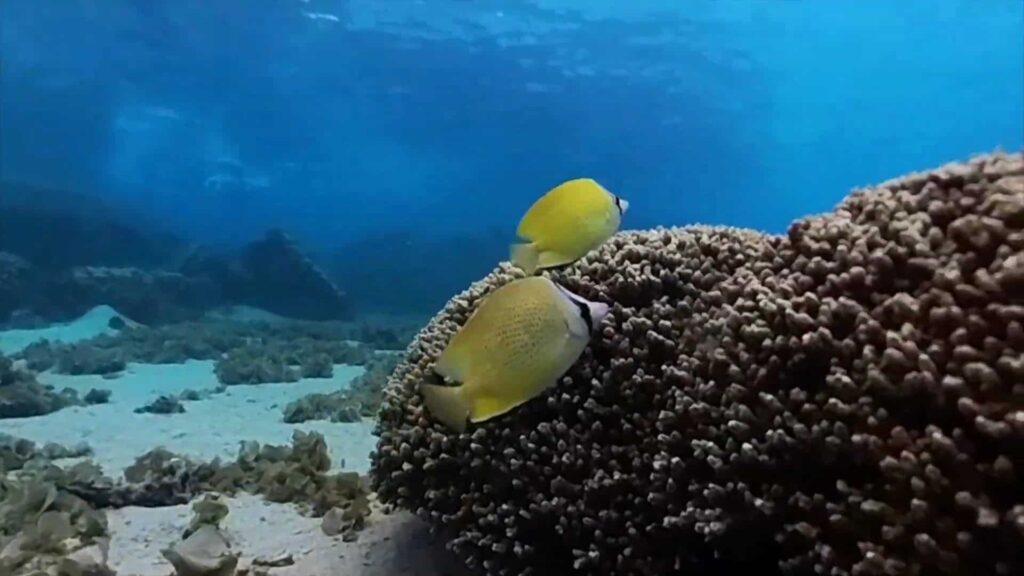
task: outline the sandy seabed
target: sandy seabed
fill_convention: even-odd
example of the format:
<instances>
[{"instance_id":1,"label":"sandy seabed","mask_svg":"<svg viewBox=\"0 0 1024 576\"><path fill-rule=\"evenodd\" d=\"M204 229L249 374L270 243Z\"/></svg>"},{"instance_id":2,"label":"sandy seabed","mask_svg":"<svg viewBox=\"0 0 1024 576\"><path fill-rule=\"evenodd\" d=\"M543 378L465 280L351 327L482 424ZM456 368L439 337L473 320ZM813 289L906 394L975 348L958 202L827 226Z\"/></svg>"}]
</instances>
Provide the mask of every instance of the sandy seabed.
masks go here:
<instances>
[{"instance_id":1,"label":"sandy seabed","mask_svg":"<svg viewBox=\"0 0 1024 576\"><path fill-rule=\"evenodd\" d=\"M73 376L44 373L39 375L39 381L59 389L69 386L83 395L93 388L110 390L112 394L108 404L67 408L45 416L7 420L0 425L6 433L39 442L50 441L71 446L84 440L94 449L94 460L109 476L116 477L139 456L157 446L200 460L235 459L242 440L253 440L263 443L290 445L294 429L321 432L327 440L333 467L366 473L369 466L369 453L374 448L373 423L369 419L355 424L314 421L293 425L282 422L282 410L289 402L311 393L334 391L343 388L364 370L360 367L338 365L331 379L307 379L292 383L231 386L226 391L196 402L182 402L185 413L167 415L134 413L134 409L149 403L162 395L175 395L187 389L212 390L218 387L212 361L190 361L183 364L152 365L130 364L121 377L110 379L95 375Z\"/></svg>"},{"instance_id":2,"label":"sandy seabed","mask_svg":"<svg viewBox=\"0 0 1024 576\"><path fill-rule=\"evenodd\" d=\"M309 422L292 425L282 421L282 410L289 402L311 393L341 390L364 371L361 367L337 365L331 379L306 379L293 383L235 386L202 400L182 403L186 412L172 415L137 414L133 411L163 395L175 395L187 389L200 391L218 388L212 361L190 361L183 364L156 365L132 364L117 378L61 375L47 372L39 375L40 382L59 388L71 387L83 395L93 388L112 391L108 404L67 408L45 416L0 420L0 432L42 443L53 442L70 446L86 441L93 450L92 460L111 478L121 478L124 469L143 453L160 446L196 460L235 459L242 441L290 445L294 430L322 432L327 442L333 468L366 473L375 443L372 420L353 423ZM457 562L419 520L406 512L385 514L377 507L354 542L327 536L320 530L321 519L302 516L294 505L271 503L259 496L245 494L225 499L230 511L223 525L235 551L241 552L239 567L250 566L255 559L290 557L290 565L268 569L268 574L286 576L456 576L464 573ZM111 534L110 565L121 576L168 576L174 571L160 552L180 539L192 516L190 504L157 508L130 507L107 511ZM112 312L97 309L74 323L38 330L0 333L1 347L9 354L40 338L71 342L101 333Z\"/></svg>"}]
</instances>

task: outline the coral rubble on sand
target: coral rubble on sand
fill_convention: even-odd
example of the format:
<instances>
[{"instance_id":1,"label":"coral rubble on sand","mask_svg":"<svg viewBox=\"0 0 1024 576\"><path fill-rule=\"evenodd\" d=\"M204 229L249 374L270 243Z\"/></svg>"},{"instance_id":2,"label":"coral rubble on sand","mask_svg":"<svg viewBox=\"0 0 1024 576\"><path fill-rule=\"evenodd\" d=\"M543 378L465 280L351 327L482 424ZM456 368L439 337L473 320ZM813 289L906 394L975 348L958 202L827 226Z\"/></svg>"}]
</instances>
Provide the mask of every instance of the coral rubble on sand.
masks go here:
<instances>
[{"instance_id":1,"label":"coral rubble on sand","mask_svg":"<svg viewBox=\"0 0 1024 576\"><path fill-rule=\"evenodd\" d=\"M185 412L184 408L181 404L178 398L173 396L161 395L150 403L135 409L134 412L140 414L144 413L157 414L176 414Z\"/></svg>"},{"instance_id":2,"label":"coral rubble on sand","mask_svg":"<svg viewBox=\"0 0 1024 576\"><path fill-rule=\"evenodd\" d=\"M511 413L456 435L431 419L417 393L441 350L486 294L521 273L505 265L451 301L419 335L389 383L371 475L382 500L408 508L450 534L454 548L483 575L615 574L620 576L723 573L852 574L1018 574L1024 572L1024 498L1020 489L1024 470L1024 156L998 153L908 176L853 193L831 213L799 220L782 236L705 226L621 233L586 259L551 276L581 296L610 303L613 309L585 354L554 390Z\"/></svg>"},{"instance_id":3,"label":"coral rubble on sand","mask_svg":"<svg viewBox=\"0 0 1024 576\"><path fill-rule=\"evenodd\" d=\"M344 364L357 365L364 364L373 353L368 347L343 341L303 338L288 340L279 337L260 342L252 343L232 350L217 360L216 373L220 382L227 385L278 382L293 382L303 378L331 378L334 364Z\"/></svg>"},{"instance_id":4,"label":"coral rubble on sand","mask_svg":"<svg viewBox=\"0 0 1024 576\"><path fill-rule=\"evenodd\" d=\"M58 392L51 387L39 383L34 373L0 354L0 418L17 418L44 415L68 406L82 404L75 391L68 389Z\"/></svg>"},{"instance_id":5,"label":"coral rubble on sand","mask_svg":"<svg viewBox=\"0 0 1024 576\"><path fill-rule=\"evenodd\" d=\"M88 455L88 447L66 448L50 444L38 450L32 442L4 436L0 440L0 566L0 574L25 575L82 575L101 576L114 574L105 564L109 539L105 515L87 502L65 489L66 484L76 481L89 464L78 465L66 471L49 463L51 459Z\"/></svg>"},{"instance_id":6,"label":"coral rubble on sand","mask_svg":"<svg viewBox=\"0 0 1024 576\"><path fill-rule=\"evenodd\" d=\"M365 479L355 472L329 473L331 462L323 436L314 432L295 431L292 446L261 445L256 442L243 442L235 462L223 463L218 460L205 463L195 462L159 447L141 456L124 473L124 482L115 483L108 479L98 477L75 486L76 493L87 501L103 507L146 506L166 506L186 503L198 495L209 492L228 494L243 492L262 495L272 502L293 503L314 516L321 517L336 508L355 518L350 528L355 530L361 526L361 520L368 512L368 489Z\"/></svg>"},{"instance_id":7,"label":"coral rubble on sand","mask_svg":"<svg viewBox=\"0 0 1024 576\"><path fill-rule=\"evenodd\" d=\"M314 393L289 403L283 410L283 420L287 423L297 423L313 420L328 420L334 422L357 422L363 418L374 416L379 409L383 398L383 390L387 380L397 364L399 356L395 354L374 355L366 364L366 371L352 382L348 388L330 393Z\"/></svg>"},{"instance_id":8,"label":"coral rubble on sand","mask_svg":"<svg viewBox=\"0 0 1024 576\"><path fill-rule=\"evenodd\" d=\"M244 443L235 462L197 463L158 448L139 458L124 474L124 480L114 481L88 460L63 469L51 460L90 455L88 446L69 448L49 444L41 448L28 441L0 434L0 574L29 575L113 574L106 564L109 537L104 509L131 506L158 507L192 502L195 517L176 544L164 551L164 556L179 574L211 575L223 568L236 565L241 551L232 551L218 525L229 512L219 494L253 493L277 503L294 503L303 512L320 519L328 536L340 535L346 542L355 539L371 512L367 481L357 473L345 472L330 473L331 464L324 438L320 434L295 431L292 446L260 445L254 442ZM268 559L270 567L280 559Z\"/></svg>"},{"instance_id":9,"label":"coral rubble on sand","mask_svg":"<svg viewBox=\"0 0 1024 576\"><path fill-rule=\"evenodd\" d=\"M58 373L75 375L86 374L117 375L131 362L158 364L180 363L189 360L217 360L217 374L224 384L284 382L305 378L330 378L335 364L363 365L374 355L374 347L388 349L408 341L396 331L336 323L290 322L277 324L219 321L210 320L157 327L128 326L113 334L105 334L83 341L68 343L41 341L30 345L13 357L25 360L30 368L37 371L52 370Z\"/></svg>"}]
</instances>

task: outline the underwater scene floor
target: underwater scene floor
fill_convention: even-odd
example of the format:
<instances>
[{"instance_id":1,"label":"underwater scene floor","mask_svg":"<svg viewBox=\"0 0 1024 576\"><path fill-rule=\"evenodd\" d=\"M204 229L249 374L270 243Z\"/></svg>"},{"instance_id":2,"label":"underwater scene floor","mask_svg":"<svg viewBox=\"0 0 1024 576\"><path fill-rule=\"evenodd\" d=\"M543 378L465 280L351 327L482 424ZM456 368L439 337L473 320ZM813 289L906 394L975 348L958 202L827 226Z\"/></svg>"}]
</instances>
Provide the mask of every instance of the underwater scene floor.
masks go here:
<instances>
[{"instance_id":1,"label":"underwater scene floor","mask_svg":"<svg viewBox=\"0 0 1024 576\"><path fill-rule=\"evenodd\" d=\"M217 361L188 359L175 363L127 362L108 371L100 364L59 364L35 374L36 381L46 389L84 399L46 414L0 419L0 435L9 448L0 452L2 469L11 468L10 458L28 470L32 465L25 462L45 453L35 466L55 466L67 471L86 461L97 466L105 478L116 480L132 476L133 465L154 457L154 450L168 451L164 469L174 469L173 458L188 458L191 475L208 462L232 463L244 450L244 443L269 447L290 445L296 432L321 434L330 463L316 474L367 474L375 441L372 418L355 416L288 423L282 411L302 399L346 391L368 369L360 365L333 363L329 377L287 377L286 381L224 386L217 372ZM387 512L367 493L366 511L360 515L357 526L326 527L324 510L314 513L295 498L262 488L217 495L217 501L229 511L218 525L237 558L236 573L287 575L341 574L357 576L382 576L396 574L461 575L459 564L421 521L408 512ZM161 501L168 484L132 477L150 495L125 497L105 509L108 538L76 552L76 562L88 567L90 555L119 575L156 576L215 573L216 557L193 556L183 566L171 563L166 553L181 543L209 490L191 490L181 474L168 501ZM121 315L104 305L71 322L47 327L0 332L0 353L22 363L42 341L65 347L115 334L111 320ZM16 539L0 550L0 560L12 561L29 548ZM86 489L66 480L54 482L58 487L83 496ZM76 375L59 372L96 371ZM273 473L264 471L263 481Z\"/></svg>"}]
</instances>

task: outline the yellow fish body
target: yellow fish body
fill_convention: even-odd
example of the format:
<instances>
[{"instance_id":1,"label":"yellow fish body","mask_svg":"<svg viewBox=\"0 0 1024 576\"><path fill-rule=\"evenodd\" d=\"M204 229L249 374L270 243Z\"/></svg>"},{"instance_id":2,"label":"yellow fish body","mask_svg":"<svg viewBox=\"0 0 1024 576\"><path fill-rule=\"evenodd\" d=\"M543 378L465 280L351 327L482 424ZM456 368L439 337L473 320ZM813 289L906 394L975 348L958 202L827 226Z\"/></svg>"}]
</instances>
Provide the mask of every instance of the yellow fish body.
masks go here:
<instances>
[{"instance_id":1,"label":"yellow fish body","mask_svg":"<svg viewBox=\"0 0 1024 576\"><path fill-rule=\"evenodd\" d=\"M552 189L534 203L523 217L518 227L517 236L529 242L513 245L511 249L511 262L531 275L540 269L556 267L572 263L602 244L617 232L623 216L628 209L629 203L610 192L592 179L581 178L567 181Z\"/></svg>"},{"instance_id":2,"label":"yellow fish body","mask_svg":"<svg viewBox=\"0 0 1024 576\"><path fill-rule=\"evenodd\" d=\"M434 367L435 372L446 378L460 382L460 386L420 385L424 402L432 416L452 429L464 431L468 421L479 422L501 415L537 396L554 385L579 357L587 345L594 330L608 312L607 304L591 302L570 292L547 278L538 276L512 281L487 296L449 343Z\"/></svg>"}]
</instances>

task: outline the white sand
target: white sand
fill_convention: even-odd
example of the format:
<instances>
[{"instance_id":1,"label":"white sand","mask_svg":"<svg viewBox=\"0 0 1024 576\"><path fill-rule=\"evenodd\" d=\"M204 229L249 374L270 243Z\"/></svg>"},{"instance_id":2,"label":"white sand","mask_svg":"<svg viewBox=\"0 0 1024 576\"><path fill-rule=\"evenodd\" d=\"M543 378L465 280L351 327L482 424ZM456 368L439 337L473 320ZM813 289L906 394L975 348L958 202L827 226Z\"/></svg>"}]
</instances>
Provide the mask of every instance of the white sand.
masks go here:
<instances>
[{"instance_id":1,"label":"white sand","mask_svg":"<svg viewBox=\"0 0 1024 576\"><path fill-rule=\"evenodd\" d=\"M292 383L231 386L224 392L196 402L183 402L186 413L165 415L136 414L132 411L163 395L176 394L186 389L212 389L218 386L211 361L190 361L184 364L158 365L131 364L121 377L109 380L99 376L70 376L47 373L40 374L39 381L59 388L70 387L84 395L90 388L104 388L112 391L110 404L68 408L45 416L3 420L3 432L38 442L50 441L70 445L87 441L95 452L94 460L109 475L116 477L139 456L159 445L172 451L203 460L215 458L235 459L241 441L253 440L263 443L290 444L294 429L320 431L327 440L333 466L365 473L369 466L369 454L375 444L370 419L355 424L315 421L294 425L282 422L282 409L290 402L310 393L335 391L343 388L364 371L361 367L337 365L331 379L307 379Z\"/></svg>"},{"instance_id":2,"label":"white sand","mask_svg":"<svg viewBox=\"0 0 1024 576\"><path fill-rule=\"evenodd\" d=\"M43 340L48 340L58 342L75 342L114 332L109 326L109 321L115 317L123 317L115 310L108 306L98 306L77 319L68 323L54 325L42 328L0 331L0 353L7 355L17 353L33 343Z\"/></svg>"},{"instance_id":3,"label":"white sand","mask_svg":"<svg viewBox=\"0 0 1024 576\"><path fill-rule=\"evenodd\" d=\"M464 573L458 563L420 521L407 513L384 515L376 510L355 542L344 542L341 537L329 537L322 533L319 519L301 516L291 505L269 503L255 496L244 495L225 499L230 511L223 525L234 551L241 553L239 567L249 566L255 558L271 558L290 553L294 562L291 566L270 569L273 576L443 576ZM183 505L156 509L126 508L108 512L109 525L114 535L111 545L110 562L119 575L146 576L164 576L169 573L169 565L159 552L180 539L192 516L190 506Z\"/></svg>"},{"instance_id":4,"label":"white sand","mask_svg":"<svg viewBox=\"0 0 1024 576\"><path fill-rule=\"evenodd\" d=\"M307 379L294 383L228 387L227 391L196 402L183 402L186 413L168 415L136 414L132 411L162 395L175 395L186 389L204 390L219 387L211 361L192 361L176 365L130 365L119 378L41 374L39 380L59 388L70 387L84 394L93 387L112 390L110 404L69 408L42 417L0 420L0 431L40 442L57 442L68 446L87 441L96 453L93 459L112 477L118 477L136 457L158 446L201 460L235 458L241 441L254 440L264 443L289 444L294 430L315 430L324 434L334 467L367 473L370 453L375 445L372 420L349 424L318 421L292 425L282 422L282 409L288 402L314 392L330 392L343 388L364 371L361 367L335 366L332 379ZM254 558L291 554L295 564L268 570L272 576L459 576L467 573L418 519L404 512L386 516L376 510L354 543L323 535L319 519L302 516L293 505L269 503L257 496L243 494L226 500L231 510L224 524L235 550L241 553L240 567L249 566ZM127 508L107 511L112 537L110 563L120 576L167 576L174 571L160 553L178 539L193 515L189 505L158 508ZM88 338L104 331L113 310L103 307L70 324L41 330L0 332L0 345L6 351L15 351L41 338L68 342Z\"/></svg>"}]
</instances>

